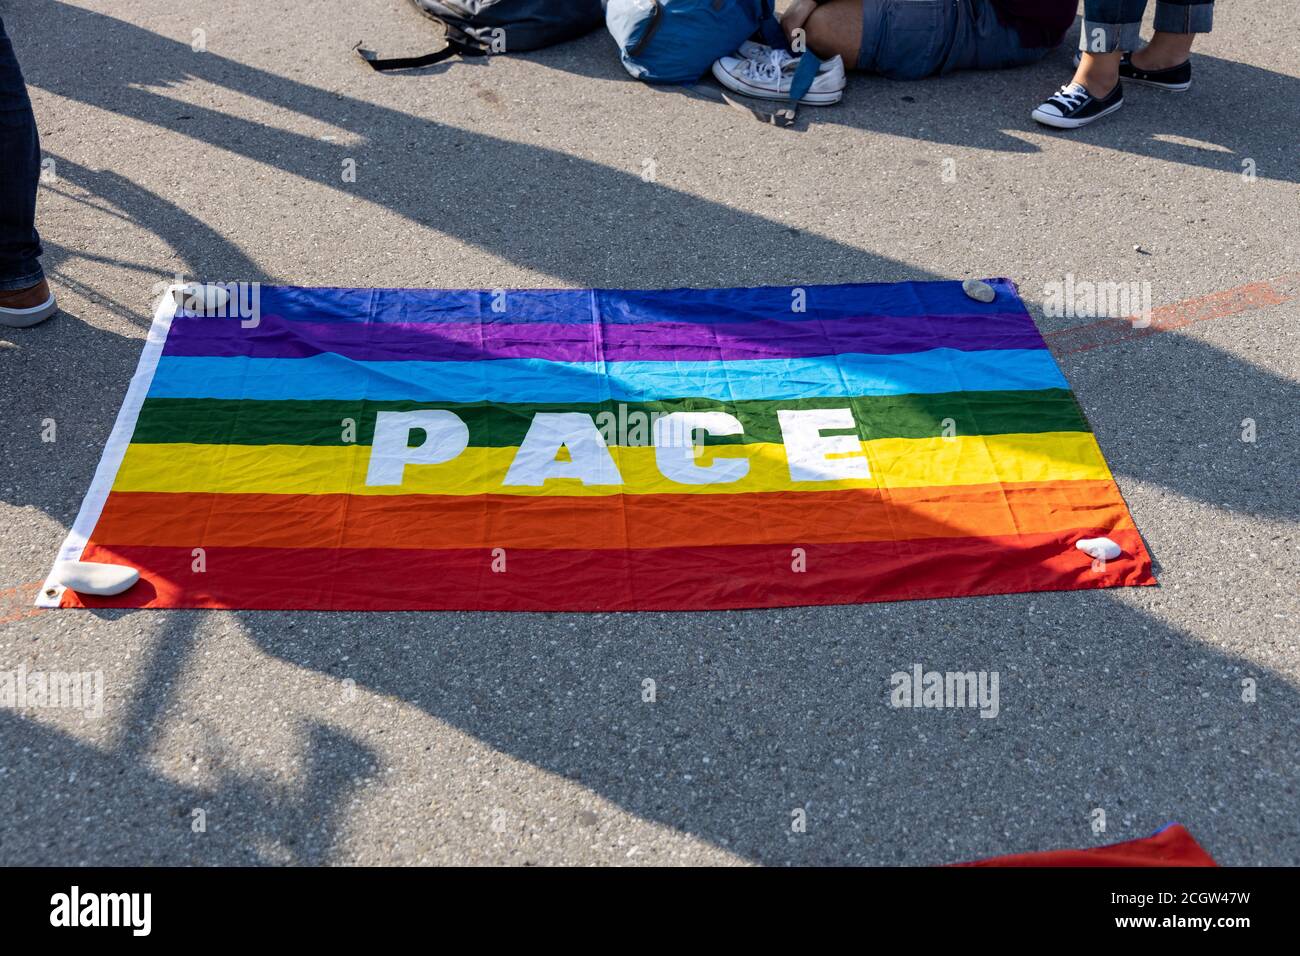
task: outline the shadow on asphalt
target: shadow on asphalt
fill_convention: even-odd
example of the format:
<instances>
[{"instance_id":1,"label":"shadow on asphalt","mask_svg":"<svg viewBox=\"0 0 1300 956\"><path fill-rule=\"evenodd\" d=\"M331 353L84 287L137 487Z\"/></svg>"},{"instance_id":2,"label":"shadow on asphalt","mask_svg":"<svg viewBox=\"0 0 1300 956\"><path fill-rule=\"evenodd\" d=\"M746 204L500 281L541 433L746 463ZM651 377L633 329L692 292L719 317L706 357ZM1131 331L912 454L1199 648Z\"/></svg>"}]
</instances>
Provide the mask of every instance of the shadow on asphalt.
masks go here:
<instances>
[{"instance_id":1,"label":"shadow on asphalt","mask_svg":"<svg viewBox=\"0 0 1300 956\"><path fill-rule=\"evenodd\" d=\"M1173 815L1237 862L1282 861L1259 838L1270 831L1292 846L1298 827L1291 769L1300 755L1287 714L1298 702L1296 687L1257 666L1205 648L1154 617L1094 592L855 606L848 626L827 628L825 609L606 617L607 630L593 639L564 641L563 616L480 614L471 635L441 642L455 615L404 618L427 646L414 658L390 641L369 641L364 616L311 614L312 641L299 641L278 614L238 613L251 636L274 656L405 700L506 753L584 786L640 817L691 833L746 858L770 864L851 862L941 864L964 856L1089 844L1088 813L1100 805L1131 828L1106 842L1145 834ZM988 601L1007 623L1003 633L983 636L980 647L1002 674L1002 712L988 721L970 710L912 712L888 707L889 675L921 663L929 670L970 669L970 601ZM814 824L804 838L790 834L791 809L805 806ZM1261 704L1247 707L1240 698L1242 677L1257 678ZM969 816L952 817L952 789L961 790ZM657 682L655 704L640 699L646 676ZM1078 819L1079 829L1062 834L1050 820Z\"/></svg>"},{"instance_id":2,"label":"shadow on asphalt","mask_svg":"<svg viewBox=\"0 0 1300 956\"><path fill-rule=\"evenodd\" d=\"M1105 593L1070 593L725 614L606 616L608 630L593 642L563 641L562 615L476 615L472 638L449 636L458 614L385 615L384 632L400 629L425 639L419 655L402 654L396 642L369 642L376 619L365 614L236 614L251 636L268 654L397 697L505 752L586 787L630 811L763 862L949 862L963 855L1040 849L1087 840L1023 825L1049 807L1085 822L1092 806L1116 807L1138 836L1173 815L1239 862L1273 858L1261 834L1296 845L1295 736L1296 688L1249 662L1224 655ZM638 177L561 153L451 128L238 64L99 14L48 0L36 0L41 24L68 46L63 57L26 65L31 85L184 135L376 203L503 258L582 286L638 286L671 256L685 285L936 279L914 267L663 187L647 189ZM211 788L180 786L148 768L146 759L194 646L200 613L168 614L121 741L104 752L36 722L0 712L8 768L0 808L42 804L31 843L72 859L80 846L104 847L96 789L126 788L140 793L112 863L327 862L350 792L376 769L374 752L336 729L309 724L307 779L292 792L258 779L228 776ZM139 356L139 343L62 316L22 345L37 349L43 335L71 338L62 368L25 367L25 389L86 437L59 450L70 458L39 478L4 462L5 500L43 509L70 525L118 406L113 398L89 411L58 382L115 383L96 391L116 397ZM876 131L1007 152L1033 149L996 126L1021 126L1022 75L963 75L901 87L882 80L855 80L860 89L889 88L916 101L890 111L867 95L835 119ZM1287 124L1237 126L1237 117L1297 99L1293 78L1203 57L1225 98L1169 115L1170 132L1214 143L1230 134L1232 155L1176 146L1114 123L1093 142L1170 161L1214 167L1276 148ZM1206 344L1170 334L1159 338L1197 378L1174 379L1152 362L1145 384L1186 434L1209 434L1223 425L1197 394L1213 376L1245 391L1263 419L1285 420L1296 406L1296 386ZM191 276L270 279L234 245L168 201L120 177L60 160L60 174L174 245ZM1123 473L1241 513L1295 519L1300 503L1246 468L1201 469L1170 440L1169 419L1126 419L1138 442L1169 452L1133 456ZM886 707L889 673L912 667L967 670L972 601L991 603L1006 626L980 645L1003 675L1003 717L987 722L968 710L915 714ZM349 149L167 98L149 90L195 77L330 123L343 113L368 135L367 158L385 173L345 187L333 180ZM978 118L972 129L936 129L936 113L917 126L929 98L941 95ZM559 70L608 45L596 36L534 58ZM187 815L207 805L220 808L220 840L193 841ZM1108 352L1074 358L1075 374L1106 376ZM807 838L789 836L790 810L809 807ZM951 789L968 794L969 820L950 818ZM739 229L751 254L740 264L723 252ZM1182 803L1147 803L1143 791L1167 795L1171 780L1181 786ZM1260 680L1259 705L1240 703L1242 677ZM622 76L611 47L600 54L600 77ZM312 641L300 642L284 624L311 618ZM656 704L641 703L641 681L650 676L659 686ZM115 68L88 84L85 74L110 55ZM531 229L514 229L512 206L529 209ZM68 765L92 768L74 787L67 784ZM1015 96L989 96L989 84L1004 84ZM76 251L53 248L53 268ZM76 348L78 336L98 338L95 348Z\"/></svg>"},{"instance_id":3,"label":"shadow on asphalt","mask_svg":"<svg viewBox=\"0 0 1300 956\"><path fill-rule=\"evenodd\" d=\"M29 85L226 150L354 198L364 199L497 256L584 286L637 287L649 275L661 275L663 261L678 262L683 285L716 284L718 275L732 275L739 282L833 282L866 275L892 280L935 278L922 270L658 184L647 184L635 175L554 150L508 141L399 112L238 63L213 53L195 54L189 46L110 17L50 0L34 0L43 30L68 38L62 56L23 64ZM356 156L356 145L327 142L190 103L180 103L157 91L193 80L214 84L326 123L354 125L364 138L367 174L348 184L340 180L341 161ZM208 278L231 274L218 270L234 266L219 249L190 264ZM357 83L372 79L369 70L357 60ZM736 260L736 235L744 235L744 258ZM95 83L86 82L86 70L105 67ZM515 227L522 210L528 210L529 228ZM131 55L106 59L113 50L131 50ZM265 188L261 180L249 180L250 191ZM255 201L251 195L228 197L232 201Z\"/></svg>"},{"instance_id":4,"label":"shadow on asphalt","mask_svg":"<svg viewBox=\"0 0 1300 956\"><path fill-rule=\"evenodd\" d=\"M335 728L316 723L304 723L302 770L288 787L275 779L232 772L222 754L203 753L204 762L218 764L220 779L214 786L183 785L150 768L137 747L103 751L51 726L0 709L0 740L4 741L5 774L0 779L0 820L23 820L22 833L6 832L0 845L0 864L7 866L74 865L92 863L105 866L190 865L326 864L331 860L350 798L380 771L373 751ZM105 814L106 807L129 808L125 813ZM200 818L206 828L201 834L192 829Z\"/></svg>"}]
</instances>

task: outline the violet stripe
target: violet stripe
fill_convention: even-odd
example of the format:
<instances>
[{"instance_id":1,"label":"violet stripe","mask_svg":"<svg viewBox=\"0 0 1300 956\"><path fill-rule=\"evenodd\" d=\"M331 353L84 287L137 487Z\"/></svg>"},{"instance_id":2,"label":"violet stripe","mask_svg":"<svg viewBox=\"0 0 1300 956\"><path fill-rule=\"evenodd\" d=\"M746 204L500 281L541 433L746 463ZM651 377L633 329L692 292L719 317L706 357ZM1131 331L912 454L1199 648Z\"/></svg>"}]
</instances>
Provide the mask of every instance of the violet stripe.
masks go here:
<instances>
[{"instance_id":1,"label":"violet stripe","mask_svg":"<svg viewBox=\"0 0 1300 956\"><path fill-rule=\"evenodd\" d=\"M599 326L564 323L315 323L264 316L256 328L243 328L235 318L178 318L173 322L163 353L176 356L296 358L331 352L361 361L463 361L526 358L571 362L618 361L718 361L820 356L844 353L893 354L948 348L966 351L1038 349L1046 347L1031 318L1024 314L989 314L977 316L837 318L829 321L768 319L712 325L693 323L606 324Z\"/></svg>"}]
</instances>

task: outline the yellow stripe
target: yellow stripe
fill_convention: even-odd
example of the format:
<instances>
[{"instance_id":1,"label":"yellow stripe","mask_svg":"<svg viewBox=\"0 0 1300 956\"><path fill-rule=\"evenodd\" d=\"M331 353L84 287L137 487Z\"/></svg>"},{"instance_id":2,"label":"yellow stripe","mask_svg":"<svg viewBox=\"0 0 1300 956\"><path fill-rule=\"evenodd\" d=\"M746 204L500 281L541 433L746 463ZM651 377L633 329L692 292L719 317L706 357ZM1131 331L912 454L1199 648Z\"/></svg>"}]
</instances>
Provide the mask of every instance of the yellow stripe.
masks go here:
<instances>
[{"instance_id":1,"label":"yellow stripe","mask_svg":"<svg viewBox=\"0 0 1300 956\"><path fill-rule=\"evenodd\" d=\"M817 491L861 487L895 488L973 484L1105 479L1111 475L1091 432L1049 432L917 439L891 438L862 442L870 463L871 479L806 482L790 481L783 444L765 443L712 447L713 456L750 458L750 469L745 478L728 484L682 485L664 478L656 466L653 447L611 447L624 482L622 486L584 486L576 479L551 479L543 488L503 486L503 481L517 448L470 447L450 462L438 465L407 465L402 486L365 486L370 446L133 444L128 447L113 488L118 491L312 494L340 493L374 495L423 494L471 495L502 494L556 496L630 494L730 494L771 491ZM699 462L707 465L708 453Z\"/></svg>"}]
</instances>

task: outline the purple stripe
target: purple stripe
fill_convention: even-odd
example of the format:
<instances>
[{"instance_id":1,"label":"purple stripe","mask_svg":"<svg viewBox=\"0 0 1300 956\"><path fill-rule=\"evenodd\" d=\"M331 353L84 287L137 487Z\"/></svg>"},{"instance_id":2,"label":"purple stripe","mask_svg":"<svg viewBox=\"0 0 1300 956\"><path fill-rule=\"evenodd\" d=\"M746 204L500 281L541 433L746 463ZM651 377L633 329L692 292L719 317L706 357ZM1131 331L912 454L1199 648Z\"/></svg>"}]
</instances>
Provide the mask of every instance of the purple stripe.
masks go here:
<instances>
[{"instance_id":1,"label":"purple stripe","mask_svg":"<svg viewBox=\"0 0 1300 956\"><path fill-rule=\"evenodd\" d=\"M517 323L425 323L303 322L265 314L256 328L243 328L236 318L175 318L163 354L181 356L296 358L331 352L361 361L437 360L458 361L528 358L570 362L619 361L718 361L822 356L845 353L894 354L949 348L963 351L1041 349L1046 345L1027 314L998 313L967 316L887 317L782 320L770 319L709 325L671 322L632 324Z\"/></svg>"}]
</instances>

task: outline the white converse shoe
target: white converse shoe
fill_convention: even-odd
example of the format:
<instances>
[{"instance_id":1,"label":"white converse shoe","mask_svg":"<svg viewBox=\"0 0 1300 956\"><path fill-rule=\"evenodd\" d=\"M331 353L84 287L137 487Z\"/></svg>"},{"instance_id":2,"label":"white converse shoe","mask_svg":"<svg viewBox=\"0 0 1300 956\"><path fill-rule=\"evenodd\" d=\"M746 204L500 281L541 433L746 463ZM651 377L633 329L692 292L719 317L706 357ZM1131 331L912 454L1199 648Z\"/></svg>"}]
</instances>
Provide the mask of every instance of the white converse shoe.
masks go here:
<instances>
[{"instance_id":1,"label":"white converse shoe","mask_svg":"<svg viewBox=\"0 0 1300 956\"><path fill-rule=\"evenodd\" d=\"M740 58L747 59L760 59L766 57L774 48L765 44L755 41L748 40L743 42L737 51Z\"/></svg>"},{"instance_id":2,"label":"white converse shoe","mask_svg":"<svg viewBox=\"0 0 1300 956\"><path fill-rule=\"evenodd\" d=\"M733 76L746 68L747 61L769 61L778 65L783 70L788 62L794 61L797 67L797 58L783 48L776 48L754 41L746 41L742 43L735 55L721 57L713 65L714 75L720 77L718 71L721 70Z\"/></svg>"},{"instance_id":3,"label":"white converse shoe","mask_svg":"<svg viewBox=\"0 0 1300 956\"><path fill-rule=\"evenodd\" d=\"M1094 98L1083 85L1072 82L1062 87L1031 112L1031 118L1041 124L1061 129L1075 129L1086 125L1121 108L1123 104L1123 87L1118 81L1113 90L1103 99Z\"/></svg>"},{"instance_id":4,"label":"white converse shoe","mask_svg":"<svg viewBox=\"0 0 1300 956\"><path fill-rule=\"evenodd\" d=\"M715 78L727 88L742 95L769 100L785 100L789 98L792 81L801 58L783 50L748 42L739 52L743 55L723 57L713 63L712 71ZM799 102L812 105L828 105L841 101L847 81L842 59L836 56L822 63L810 88Z\"/></svg>"}]
</instances>

